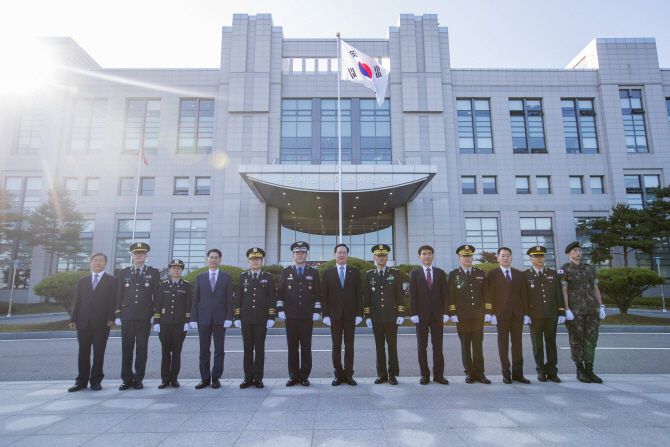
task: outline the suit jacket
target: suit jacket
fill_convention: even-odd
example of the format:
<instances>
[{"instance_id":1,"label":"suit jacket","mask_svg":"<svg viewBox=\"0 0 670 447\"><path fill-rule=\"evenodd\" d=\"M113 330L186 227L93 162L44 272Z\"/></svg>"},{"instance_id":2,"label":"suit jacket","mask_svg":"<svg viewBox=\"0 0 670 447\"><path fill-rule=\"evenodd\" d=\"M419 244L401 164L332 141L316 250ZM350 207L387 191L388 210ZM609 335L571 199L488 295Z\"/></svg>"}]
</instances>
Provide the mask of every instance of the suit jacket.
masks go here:
<instances>
[{"instance_id":1,"label":"suit jacket","mask_svg":"<svg viewBox=\"0 0 670 447\"><path fill-rule=\"evenodd\" d=\"M523 272L527 283L527 293L530 316L531 320L549 318L556 318L560 316L565 316L564 304L561 285L556 271L545 267L543 277L541 280L536 273L535 269L531 267Z\"/></svg>"},{"instance_id":2,"label":"suit jacket","mask_svg":"<svg viewBox=\"0 0 670 447\"><path fill-rule=\"evenodd\" d=\"M411 316L418 316L420 322L424 322L430 319L443 321L443 315L448 315L448 306L449 302L447 282L445 272L441 269L432 266L433 275L432 278L433 282L431 291L429 289L423 266L412 271L409 278L410 302L410 306Z\"/></svg>"},{"instance_id":3,"label":"suit jacket","mask_svg":"<svg viewBox=\"0 0 670 447\"><path fill-rule=\"evenodd\" d=\"M200 325L223 325L226 320L233 321L233 292L232 277L229 273L219 270L215 286L214 291L211 290L210 281L210 269L196 276L191 315L191 321L195 321Z\"/></svg>"},{"instance_id":4,"label":"suit jacket","mask_svg":"<svg viewBox=\"0 0 670 447\"><path fill-rule=\"evenodd\" d=\"M395 324L398 317L404 317L404 297L402 276L399 270L387 267L383 276L380 276L377 268L367 271L365 276L364 291L364 308L365 318L370 318L374 324L381 323L391 323Z\"/></svg>"},{"instance_id":5,"label":"suit jacket","mask_svg":"<svg viewBox=\"0 0 670 447\"><path fill-rule=\"evenodd\" d=\"M92 275L88 275L83 277L78 280L76 287L71 320L77 324L77 329L83 329L90 323L91 327L95 329L107 327L107 321L114 321L117 291L117 277L104 273L99 279L95 292L92 287Z\"/></svg>"},{"instance_id":6,"label":"suit jacket","mask_svg":"<svg viewBox=\"0 0 670 447\"><path fill-rule=\"evenodd\" d=\"M461 266L449 273L448 281L450 302L449 310L451 316L456 316L460 319L484 319L485 315L492 313L491 297L485 272L481 269L472 266L469 283L467 274Z\"/></svg>"},{"instance_id":7,"label":"suit jacket","mask_svg":"<svg viewBox=\"0 0 670 447\"><path fill-rule=\"evenodd\" d=\"M324 318L329 317L336 320L343 319L348 321L355 320L356 316L363 318L363 297L361 283L360 272L357 268L347 265L345 271L344 287L342 286L339 275L339 266L337 265L326 269L323 274L322 285L321 289L322 295L322 313Z\"/></svg>"},{"instance_id":8,"label":"suit jacket","mask_svg":"<svg viewBox=\"0 0 670 447\"><path fill-rule=\"evenodd\" d=\"M510 320L513 315L518 319L523 319L523 317L528 315L528 307L526 285L526 281L522 272L516 269L511 268L512 283L510 287L504 274L502 268L498 267L488 272L487 276L487 280L491 296L491 300L494 313L499 320Z\"/></svg>"}]
</instances>

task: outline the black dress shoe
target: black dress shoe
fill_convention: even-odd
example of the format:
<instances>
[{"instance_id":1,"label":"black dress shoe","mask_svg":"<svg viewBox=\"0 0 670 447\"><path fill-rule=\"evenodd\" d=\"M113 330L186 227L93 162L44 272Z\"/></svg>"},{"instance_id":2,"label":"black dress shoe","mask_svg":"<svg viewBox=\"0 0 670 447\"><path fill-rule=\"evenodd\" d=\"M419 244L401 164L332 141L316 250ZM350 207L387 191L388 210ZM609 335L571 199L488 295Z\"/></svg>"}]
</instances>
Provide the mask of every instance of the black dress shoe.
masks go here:
<instances>
[{"instance_id":1,"label":"black dress shoe","mask_svg":"<svg viewBox=\"0 0 670 447\"><path fill-rule=\"evenodd\" d=\"M252 385L254 385L254 381L252 380L245 380L239 385L240 389L245 389Z\"/></svg>"},{"instance_id":2,"label":"black dress shoe","mask_svg":"<svg viewBox=\"0 0 670 447\"><path fill-rule=\"evenodd\" d=\"M180 386L179 382L177 380L173 380L171 383L171 386L174 388L179 388Z\"/></svg>"},{"instance_id":3,"label":"black dress shoe","mask_svg":"<svg viewBox=\"0 0 670 447\"><path fill-rule=\"evenodd\" d=\"M341 377L337 377L332 381L331 385L334 386L338 386L342 383L344 379Z\"/></svg>"},{"instance_id":4,"label":"black dress shoe","mask_svg":"<svg viewBox=\"0 0 670 447\"><path fill-rule=\"evenodd\" d=\"M394 375L390 375L389 378L389 384L392 385L398 385L398 381L396 377Z\"/></svg>"},{"instance_id":5,"label":"black dress shoe","mask_svg":"<svg viewBox=\"0 0 670 447\"><path fill-rule=\"evenodd\" d=\"M530 384L531 382L523 376L512 376L512 380L515 381L526 384Z\"/></svg>"},{"instance_id":6,"label":"black dress shoe","mask_svg":"<svg viewBox=\"0 0 670 447\"><path fill-rule=\"evenodd\" d=\"M357 383L353 377L352 377L348 376L350 377L346 377L342 380L346 383L351 386L356 386L357 384Z\"/></svg>"},{"instance_id":7,"label":"black dress shoe","mask_svg":"<svg viewBox=\"0 0 670 447\"><path fill-rule=\"evenodd\" d=\"M448 385L449 383L449 381L443 376L434 376L433 381L440 384L444 385Z\"/></svg>"},{"instance_id":8,"label":"black dress shoe","mask_svg":"<svg viewBox=\"0 0 670 447\"><path fill-rule=\"evenodd\" d=\"M134 388L134 389L138 390L143 389L143 384L140 380L140 382L135 382L133 386Z\"/></svg>"},{"instance_id":9,"label":"black dress shoe","mask_svg":"<svg viewBox=\"0 0 670 447\"><path fill-rule=\"evenodd\" d=\"M430 381L430 376L421 376L420 383L422 385L428 385Z\"/></svg>"},{"instance_id":10,"label":"black dress shoe","mask_svg":"<svg viewBox=\"0 0 670 447\"><path fill-rule=\"evenodd\" d=\"M289 387L291 387L299 383L299 380L297 379L290 379L286 382L286 386Z\"/></svg>"},{"instance_id":11,"label":"black dress shoe","mask_svg":"<svg viewBox=\"0 0 670 447\"><path fill-rule=\"evenodd\" d=\"M389 380L387 376L383 376L385 377L378 377L374 382L374 384L381 384L388 381Z\"/></svg>"},{"instance_id":12,"label":"black dress shoe","mask_svg":"<svg viewBox=\"0 0 670 447\"><path fill-rule=\"evenodd\" d=\"M503 383L508 384L512 384L512 378L509 376L504 376L503 379Z\"/></svg>"},{"instance_id":13,"label":"black dress shoe","mask_svg":"<svg viewBox=\"0 0 670 447\"><path fill-rule=\"evenodd\" d=\"M102 390L101 384L97 383L95 384L91 384L91 390L95 391L99 391Z\"/></svg>"},{"instance_id":14,"label":"black dress shoe","mask_svg":"<svg viewBox=\"0 0 670 447\"><path fill-rule=\"evenodd\" d=\"M473 376L471 375L466 375L465 379L465 383L467 384L471 384L475 381Z\"/></svg>"},{"instance_id":15,"label":"black dress shoe","mask_svg":"<svg viewBox=\"0 0 670 447\"><path fill-rule=\"evenodd\" d=\"M302 386L306 387L310 386L310 383L308 379L306 377L305 379L301 379L300 382Z\"/></svg>"},{"instance_id":16,"label":"black dress shoe","mask_svg":"<svg viewBox=\"0 0 670 447\"><path fill-rule=\"evenodd\" d=\"M547 380L547 374L543 373L539 373L538 376L538 381L542 382L546 382Z\"/></svg>"},{"instance_id":17,"label":"black dress shoe","mask_svg":"<svg viewBox=\"0 0 670 447\"><path fill-rule=\"evenodd\" d=\"M208 379L206 380L201 380L195 387L195 389L202 389L210 385L211 383L212 382Z\"/></svg>"},{"instance_id":18,"label":"black dress shoe","mask_svg":"<svg viewBox=\"0 0 670 447\"><path fill-rule=\"evenodd\" d=\"M74 386L68 389L68 392L74 392L87 388L87 385L85 384L75 384Z\"/></svg>"},{"instance_id":19,"label":"black dress shoe","mask_svg":"<svg viewBox=\"0 0 670 447\"><path fill-rule=\"evenodd\" d=\"M555 374L547 374L547 378L551 381L555 383L561 383L561 379Z\"/></svg>"},{"instance_id":20,"label":"black dress shoe","mask_svg":"<svg viewBox=\"0 0 670 447\"><path fill-rule=\"evenodd\" d=\"M123 391L126 390L131 389L129 388L133 387L133 382L123 382L121 386L120 385L119 390Z\"/></svg>"},{"instance_id":21,"label":"black dress shoe","mask_svg":"<svg viewBox=\"0 0 670 447\"><path fill-rule=\"evenodd\" d=\"M476 376L475 375L474 380L478 381L483 384L491 384L491 382L485 375L481 374L481 375Z\"/></svg>"},{"instance_id":22,"label":"black dress shoe","mask_svg":"<svg viewBox=\"0 0 670 447\"><path fill-rule=\"evenodd\" d=\"M212 388L216 389L221 387L221 384L219 378L215 377L213 378L212 379Z\"/></svg>"},{"instance_id":23,"label":"black dress shoe","mask_svg":"<svg viewBox=\"0 0 670 447\"><path fill-rule=\"evenodd\" d=\"M168 387L169 385L170 384L166 382L162 382L159 386L158 384L158 389L163 389Z\"/></svg>"},{"instance_id":24,"label":"black dress shoe","mask_svg":"<svg viewBox=\"0 0 670 447\"><path fill-rule=\"evenodd\" d=\"M259 389L264 388L264 384L263 384L262 380L260 380L255 382L255 387Z\"/></svg>"}]
</instances>

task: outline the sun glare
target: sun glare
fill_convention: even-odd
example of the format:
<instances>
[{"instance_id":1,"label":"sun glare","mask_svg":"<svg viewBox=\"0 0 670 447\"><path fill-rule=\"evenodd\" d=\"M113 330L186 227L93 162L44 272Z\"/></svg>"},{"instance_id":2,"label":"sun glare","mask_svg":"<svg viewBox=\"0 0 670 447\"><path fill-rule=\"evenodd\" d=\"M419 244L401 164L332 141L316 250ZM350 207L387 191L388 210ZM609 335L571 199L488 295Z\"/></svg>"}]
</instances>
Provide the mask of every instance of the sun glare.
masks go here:
<instances>
[{"instance_id":1,"label":"sun glare","mask_svg":"<svg viewBox=\"0 0 670 447\"><path fill-rule=\"evenodd\" d=\"M12 94L24 94L37 91L52 82L56 69L54 56L51 49L43 43L37 40L32 40L21 44L17 44L7 48L3 59L4 69L0 71L0 92Z\"/></svg>"}]
</instances>

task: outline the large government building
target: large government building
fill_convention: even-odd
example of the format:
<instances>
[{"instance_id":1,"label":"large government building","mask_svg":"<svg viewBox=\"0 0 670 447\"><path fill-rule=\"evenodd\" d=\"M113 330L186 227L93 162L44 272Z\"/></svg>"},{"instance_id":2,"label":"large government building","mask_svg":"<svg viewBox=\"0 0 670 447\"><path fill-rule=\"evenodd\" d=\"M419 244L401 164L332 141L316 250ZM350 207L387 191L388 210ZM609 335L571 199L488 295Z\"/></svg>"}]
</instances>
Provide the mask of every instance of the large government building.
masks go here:
<instances>
[{"instance_id":1,"label":"large government building","mask_svg":"<svg viewBox=\"0 0 670 447\"><path fill-rule=\"evenodd\" d=\"M562 69L472 69L451 67L448 27L439 26L437 15L402 15L384 38L345 40L390 70L386 101L379 107L372 91L358 84L342 81L341 120L343 168L340 178L337 167L337 39L286 39L269 14L238 14L222 32L220 69L103 69L71 38L48 38L43 41L53 56L50 83L41 89L1 100L0 179L16 210L27 214L47 197L47 190L56 182L64 182L86 220L81 237L84 249L78 256L58 258L57 270L87 269L86 255L99 251L109 254L109 274L129 264L136 188L140 188L135 239L152 245L148 263L160 268L173 258L184 259L188 270L204 266L206 248L221 248L224 263L244 267L249 246L264 247L268 264L293 262L289 246L298 239L310 242L309 262L332 260L338 225L338 185L343 189L344 240L354 256L371 260L370 246L382 243L392 245L392 264L417 263L417 248L425 243L436 247L436 265L448 270L457 264L455 248L469 242L480 252L510 246L517 269L529 266L526 249L539 244L547 246L549 266L565 263L564 247L573 240L588 241L591 219L605 216L618 201L644 208L650 188L670 183L664 176L670 169L670 70L660 69L654 38L594 39ZM48 273L48 255L17 240L6 242L0 258L0 299L8 301L13 259L18 259L14 301L39 302L30 288ZM656 269L653 256L630 254L630 264ZM657 246L665 276L670 276L670 252L666 244ZM141 148L148 164L137 165ZM612 265L623 264L619 255Z\"/></svg>"}]
</instances>

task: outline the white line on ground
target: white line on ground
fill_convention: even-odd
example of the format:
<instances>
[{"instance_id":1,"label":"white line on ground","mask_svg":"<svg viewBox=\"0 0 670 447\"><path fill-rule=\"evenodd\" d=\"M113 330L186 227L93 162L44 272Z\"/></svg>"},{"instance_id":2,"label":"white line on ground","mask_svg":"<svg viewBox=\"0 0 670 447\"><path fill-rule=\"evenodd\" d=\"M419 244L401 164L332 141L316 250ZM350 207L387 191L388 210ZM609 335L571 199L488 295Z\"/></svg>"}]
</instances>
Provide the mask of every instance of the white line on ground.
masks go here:
<instances>
[{"instance_id":1,"label":"white line on ground","mask_svg":"<svg viewBox=\"0 0 670 447\"><path fill-rule=\"evenodd\" d=\"M670 347L596 347L597 350L670 350ZM566 350L571 349L568 347L562 347L559 349Z\"/></svg>"}]
</instances>

